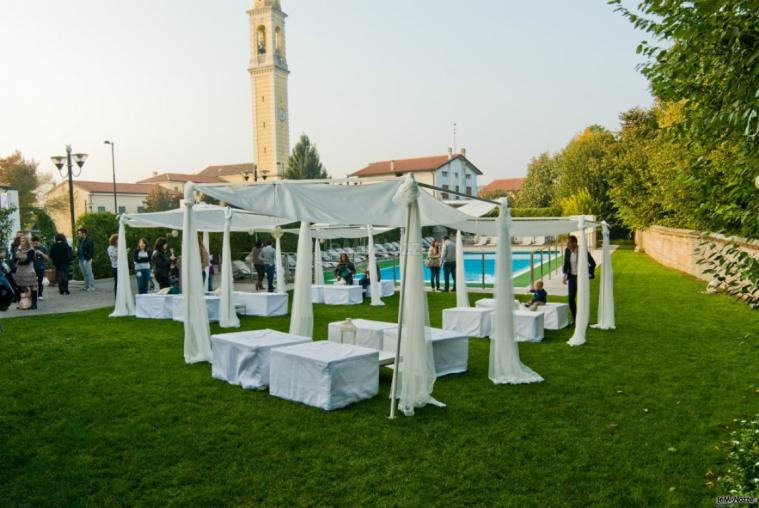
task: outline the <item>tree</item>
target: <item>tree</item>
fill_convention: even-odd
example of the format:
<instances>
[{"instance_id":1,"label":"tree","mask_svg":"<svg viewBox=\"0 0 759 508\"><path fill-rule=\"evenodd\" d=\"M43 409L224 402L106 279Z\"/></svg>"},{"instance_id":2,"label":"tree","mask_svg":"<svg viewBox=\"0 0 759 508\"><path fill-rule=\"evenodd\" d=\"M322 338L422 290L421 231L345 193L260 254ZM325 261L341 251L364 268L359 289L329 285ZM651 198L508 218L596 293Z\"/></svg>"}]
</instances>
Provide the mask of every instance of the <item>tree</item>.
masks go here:
<instances>
[{"instance_id":1,"label":"tree","mask_svg":"<svg viewBox=\"0 0 759 508\"><path fill-rule=\"evenodd\" d=\"M288 159L287 168L285 174L285 178L298 180L303 179L319 179L330 178L322 165L320 159L316 146L311 144L310 140L307 135L303 134L294 148L291 155Z\"/></svg>"},{"instance_id":2,"label":"tree","mask_svg":"<svg viewBox=\"0 0 759 508\"><path fill-rule=\"evenodd\" d=\"M170 210L178 208L180 203L181 195L178 193L171 192L156 184L152 189L144 201L145 209L146 212L157 212Z\"/></svg>"},{"instance_id":3,"label":"tree","mask_svg":"<svg viewBox=\"0 0 759 508\"><path fill-rule=\"evenodd\" d=\"M555 158L551 156L547 151L529 161L528 165L527 178L518 194L517 201L518 206L524 208L543 208L551 206L554 202L555 188L558 177L558 170Z\"/></svg>"},{"instance_id":4,"label":"tree","mask_svg":"<svg viewBox=\"0 0 759 508\"><path fill-rule=\"evenodd\" d=\"M32 207L35 206L37 200L36 189L47 180L37 173L38 163L33 160L26 160L18 150L15 153L5 158L0 159L0 181L4 182L14 189L18 191L19 199L19 211L22 225L27 226L33 218Z\"/></svg>"}]
</instances>

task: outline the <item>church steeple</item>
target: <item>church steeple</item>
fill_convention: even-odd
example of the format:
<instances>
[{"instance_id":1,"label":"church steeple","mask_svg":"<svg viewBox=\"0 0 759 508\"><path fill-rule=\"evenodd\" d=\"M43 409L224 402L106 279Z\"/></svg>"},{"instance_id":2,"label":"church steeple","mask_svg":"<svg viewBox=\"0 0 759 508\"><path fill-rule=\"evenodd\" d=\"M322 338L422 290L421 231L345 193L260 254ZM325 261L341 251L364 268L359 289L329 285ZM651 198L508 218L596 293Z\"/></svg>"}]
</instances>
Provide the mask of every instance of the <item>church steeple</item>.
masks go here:
<instances>
[{"instance_id":1,"label":"church steeple","mask_svg":"<svg viewBox=\"0 0 759 508\"><path fill-rule=\"evenodd\" d=\"M254 119L254 141L259 178L266 177L279 178L283 176L289 153L289 119L287 89L287 81L289 72L286 55L285 34L285 20L287 16L281 9L280 0L254 0L253 8L248 12L250 20L251 54L249 71L252 79Z\"/></svg>"}]
</instances>

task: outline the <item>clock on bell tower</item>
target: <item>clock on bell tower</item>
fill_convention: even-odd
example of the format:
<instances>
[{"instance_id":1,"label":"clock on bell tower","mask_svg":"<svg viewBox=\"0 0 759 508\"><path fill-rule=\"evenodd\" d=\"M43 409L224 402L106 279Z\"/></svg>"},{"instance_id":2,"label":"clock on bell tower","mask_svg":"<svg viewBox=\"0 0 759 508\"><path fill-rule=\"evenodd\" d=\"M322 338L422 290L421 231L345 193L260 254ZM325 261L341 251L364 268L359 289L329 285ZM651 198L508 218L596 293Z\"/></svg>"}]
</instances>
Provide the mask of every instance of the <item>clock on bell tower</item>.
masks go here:
<instances>
[{"instance_id":1,"label":"clock on bell tower","mask_svg":"<svg viewBox=\"0 0 759 508\"><path fill-rule=\"evenodd\" d=\"M289 141L289 123L287 83L289 73L286 56L285 37L285 22L286 14L282 11L279 0L254 0L253 8L247 12L250 20L251 54L249 71L252 81L255 160L258 166L256 179L283 178L290 150Z\"/></svg>"}]
</instances>

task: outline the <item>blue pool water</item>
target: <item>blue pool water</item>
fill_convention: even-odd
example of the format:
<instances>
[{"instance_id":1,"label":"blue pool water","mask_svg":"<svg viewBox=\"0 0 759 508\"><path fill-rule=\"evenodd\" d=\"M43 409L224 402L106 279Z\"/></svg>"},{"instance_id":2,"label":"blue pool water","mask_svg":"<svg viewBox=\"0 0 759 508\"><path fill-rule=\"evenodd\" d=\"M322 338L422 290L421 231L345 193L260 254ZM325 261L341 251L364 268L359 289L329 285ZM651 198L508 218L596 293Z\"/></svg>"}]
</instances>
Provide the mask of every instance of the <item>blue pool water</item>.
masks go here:
<instances>
[{"instance_id":1,"label":"blue pool water","mask_svg":"<svg viewBox=\"0 0 759 508\"><path fill-rule=\"evenodd\" d=\"M468 283L482 283L483 266L485 275L484 280L486 284L494 282L495 258L495 253L468 253L464 255L465 261L465 276ZM522 272L530 268L530 253L512 253L512 272L515 276ZM386 267L381 269L381 278L384 280L395 280L400 282L401 276L399 266ZM424 272L425 281L429 282L430 278L430 269L425 267ZM536 268L540 266L540 256L536 254L534 260L534 264ZM548 263L548 253L544 252L543 259L543 263ZM551 259L555 258L556 253L551 253ZM443 281L443 271L441 267L441 281Z\"/></svg>"}]
</instances>

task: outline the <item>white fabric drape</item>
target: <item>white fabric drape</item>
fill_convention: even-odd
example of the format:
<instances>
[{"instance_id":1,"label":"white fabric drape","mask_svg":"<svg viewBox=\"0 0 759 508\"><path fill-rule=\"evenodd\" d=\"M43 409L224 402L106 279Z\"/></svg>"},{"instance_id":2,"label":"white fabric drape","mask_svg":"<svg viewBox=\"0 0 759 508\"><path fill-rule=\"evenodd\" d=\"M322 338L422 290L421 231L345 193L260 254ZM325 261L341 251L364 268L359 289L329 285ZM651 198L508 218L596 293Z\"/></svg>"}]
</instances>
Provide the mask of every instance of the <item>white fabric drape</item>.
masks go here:
<instances>
[{"instance_id":1,"label":"white fabric drape","mask_svg":"<svg viewBox=\"0 0 759 508\"><path fill-rule=\"evenodd\" d=\"M371 225L367 225L368 249L368 258L370 283L369 288L372 306L384 306L384 303L381 298L381 289L380 284L378 281L378 275L376 257L373 238L374 232Z\"/></svg>"},{"instance_id":2,"label":"white fabric drape","mask_svg":"<svg viewBox=\"0 0 759 508\"><path fill-rule=\"evenodd\" d=\"M184 355L186 363L210 362L212 358L209 323L204 293L201 262L196 230L193 220L193 186L189 183L185 189L185 209L183 225L181 275L184 323Z\"/></svg>"},{"instance_id":3,"label":"white fabric drape","mask_svg":"<svg viewBox=\"0 0 759 508\"><path fill-rule=\"evenodd\" d=\"M125 219L122 213L119 222L117 254L118 256L117 279L117 287L115 307L109 317L118 317L131 316L135 315L135 304L132 292L129 274L129 257L127 251L127 240L125 234Z\"/></svg>"},{"instance_id":4,"label":"white fabric drape","mask_svg":"<svg viewBox=\"0 0 759 508\"><path fill-rule=\"evenodd\" d=\"M225 222L222 245L221 281L220 292L220 309L219 324L222 328L239 327L240 323L233 301L233 276L230 240L230 228L232 216L232 212L231 208L227 207L225 213Z\"/></svg>"},{"instance_id":5,"label":"white fabric drape","mask_svg":"<svg viewBox=\"0 0 759 508\"><path fill-rule=\"evenodd\" d=\"M599 293L598 314L598 323L590 327L604 330L615 329L615 313L614 300L613 273L610 243L610 234L608 222L604 221L602 223L603 245L602 249L601 280Z\"/></svg>"},{"instance_id":6,"label":"white fabric drape","mask_svg":"<svg viewBox=\"0 0 759 508\"><path fill-rule=\"evenodd\" d=\"M462 232L459 230L456 235L456 248L455 252L456 258L455 283L456 289L456 307L470 307L468 292L465 274L465 265Z\"/></svg>"},{"instance_id":7,"label":"white fabric drape","mask_svg":"<svg viewBox=\"0 0 759 508\"><path fill-rule=\"evenodd\" d=\"M210 236L208 231L202 231L202 243L206 253L208 256L208 264L202 267L204 272L206 276L205 279L206 282L204 290L210 291L213 289L209 286L210 274L210 266L211 262L210 249ZM225 217L224 225L225 230L229 221L226 217L226 211L228 207L224 209ZM202 263L202 257L201 260Z\"/></svg>"},{"instance_id":8,"label":"white fabric drape","mask_svg":"<svg viewBox=\"0 0 759 508\"><path fill-rule=\"evenodd\" d=\"M319 239L314 239L314 283L316 285L325 285L322 257L320 243L321 243Z\"/></svg>"},{"instance_id":9,"label":"white fabric drape","mask_svg":"<svg viewBox=\"0 0 759 508\"><path fill-rule=\"evenodd\" d=\"M406 416L414 415L414 409L430 403L440 405L431 395L436 378L431 340L427 340L425 327L426 321L425 311L427 307L423 275L421 225L417 201L420 191L412 177L407 177L392 200L396 206L405 208L409 214L408 229L405 233L405 242L402 247L401 265L406 267L401 290L403 296L401 332L399 339L400 351L399 369L397 369L398 407Z\"/></svg>"},{"instance_id":10,"label":"white fabric drape","mask_svg":"<svg viewBox=\"0 0 759 508\"><path fill-rule=\"evenodd\" d=\"M276 284L277 292L285 293L287 292L286 281L286 276L282 260L281 243L281 233L275 237L276 247L275 249L276 253L276 263L275 267L276 273Z\"/></svg>"},{"instance_id":11,"label":"white fabric drape","mask_svg":"<svg viewBox=\"0 0 759 508\"><path fill-rule=\"evenodd\" d=\"M491 339L489 366L489 377L494 384L519 384L540 382L544 379L520 361L518 346L515 341L513 307L512 268L512 257L509 227L511 222L510 211L506 205L506 201L503 197L500 201L498 221L498 240L496 249L495 272L495 309Z\"/></svg>"},{"instance_id":12,"label":"white fabric drape","mask_svg":"<svg viewBox=\"0 0 759 508\"><path fill-rule=\"evenodd\" d=\"M590 299L589 275L587 242L585 232L585 220L582 216L578 221L578 236L577 271L577 313L575 321L575 329L573 335L567 343L571 346L577 346L585 344L586 340L586 331L589 323L590 313Z\"/></svg>"},{"instance_id":13,"label":"white fabric drape","mask_svg":"<svg viewBox=\"0 0 759 508\"><path fill-rule=\"evenodd\" d=\"M313 311L311 291L312 269L310 224L303 220L300 227L300 232L298 241L295 277L295 285L292 303L292 309L289 333L295 335L313 337Z\"/></svg>"},{"instance_id":14,"label":"white fabric drape","mask_svg":"<svg viewBox=\"0 0 759 508\"><path fill-rule=\"evenodd\" d=\"M184 209L180 208L159 212L137 213L126 214L126 225L133 228L162 227L179 230L183 228L184 214ZM259 231L267 231L293 221L233 208L233 215L231 223L231 232L248 232L252 229ZM195 203L193 210L193 220L196 231L205 231L217 233L223 233L225 207L203 203Z\"/></svg>"}]
</instances>

